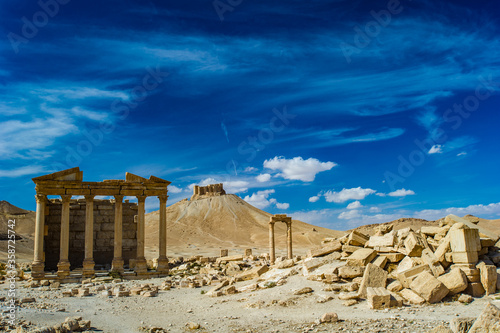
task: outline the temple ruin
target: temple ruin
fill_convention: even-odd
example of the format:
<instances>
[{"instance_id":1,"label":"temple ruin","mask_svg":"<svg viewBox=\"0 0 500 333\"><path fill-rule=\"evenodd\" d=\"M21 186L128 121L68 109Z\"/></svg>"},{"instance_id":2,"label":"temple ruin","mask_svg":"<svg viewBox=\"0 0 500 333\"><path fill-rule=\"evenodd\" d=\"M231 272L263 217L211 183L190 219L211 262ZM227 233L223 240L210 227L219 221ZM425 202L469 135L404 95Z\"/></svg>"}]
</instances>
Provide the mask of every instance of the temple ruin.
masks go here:
<instances>
[{"instance_id":1,"label":"temple ruin","mask_svg":"<svg viewBox=\"0 0 500 333\"><path fill-rule=\"evenodd\" d=\"M90 277L95 275L96 260L100 266L110 266L112 271L124 274L126 261L135 270L126 273L132 276L148 274L144 255L145 231L145 199L149 196L158 196L160 203L159 226L159 257L155 274L166 274L168 270L168 261L166 255L166 206L169 181L153 176L148 179L126 172L126 180L105 180L101 182L83 182L83 173L77 167L34 178L37 205L36 210L34 260L32 266L32 278L37 279L47 278L46 268L57 269L57 278L63 280L76 275L70 270L82 266L81 277ZM132 204L123 200L125 196L135 196L139 204ZM96 200L95 196L114 196L112 200ZM61 200L48 200L49 195L60 196ZM83 196L84 199L72 200L73 196Z\"/></svg>"},{"instance_id":2,"label":"temple ruin","mask_svg":"<svg viewBox=\"0 0 500 333\"><path fill-rule=\"evenodd\" d=\"M276 222L281 222L286 223L287 227L287 259L293 259L292 248L292 231L291 226L292 222L292 218L287 216L286 214L277 214L270 217L269 226L269 246L270 264L274 264L276 259L275 254L275 243L274 230L274 226Z\"/></svg>"},{"instance_id":3,"label":"temple ruin","mask_svg":"<svg viewBox=\"0 0 500 333\"><path fill-rule=\"evenodd\" d=\"M190 200L194 200L217 196L225 195L226 193L224 189L223 190L223 185L224 184L221 183L217 184L212 184L205 186L201 186L195 185L193 189L193 194Z\"/></svg>"}]
</instances>

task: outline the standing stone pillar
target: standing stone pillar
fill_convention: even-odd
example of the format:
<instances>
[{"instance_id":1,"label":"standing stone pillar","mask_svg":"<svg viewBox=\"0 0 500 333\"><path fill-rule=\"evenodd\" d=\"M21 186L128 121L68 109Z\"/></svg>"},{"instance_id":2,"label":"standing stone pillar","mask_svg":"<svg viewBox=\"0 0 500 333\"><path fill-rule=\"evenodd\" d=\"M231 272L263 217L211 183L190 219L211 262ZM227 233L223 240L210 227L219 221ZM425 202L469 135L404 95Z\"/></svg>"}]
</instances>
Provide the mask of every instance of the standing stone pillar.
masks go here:
<instances>
[{"instance_id":1,"label":"standing stone pillar","mask_svg":"<svg viewBox=\"0 0 500 333\"><path fill-rule=\"evenodd\" d=\"M290 221L289 223L288 221L286 222L287 226L287 255L288 259L292 259L293 258L292 249L292 231L291 226L292 222Z\"/></svg>"},{"instance_id":2,"label":"standing stone pillar","mask_svg":"<svg viewBox=\"0 0 500 333\"><path fill-rule=\"evenodd\" d=\"M123 273L124 269L124 261L122 257L122 219L123 195L115 195L115 210L114 233L114 257L112 261L112 271L117 271L115 272Z\"/></svg>"},{"instance_id":3,"label":"standing stone pillar","mask_svg":"<svg viewBox=\"0 0 500 333\"><path fill-rule=\"evenodd\" d=\"M269 224L269 247L270 263L273 264L274 264L275 260L275 247L274 230L274 226L275 222L274 221L270 221Z\"/></svg>"},{"instance_id":4,"label":"standing stone pillar","mask_svg":"<svg viewBox=\"0 0 500 333\"><path fill-rule=\"evenodd\" d=\"M69 223L70 217L70 205L71 195L61 195L62 202L61 221L60 246L60 259L58 265L57 264L58 270L57 274L60 278L64 278L70 276L69 247L69 235L70 227Z\"/></svg>"},{"instance_id":5,"label":"standing stone pillar","mask_svg":"<svg viewBox=\"0 0 500 333\"><path fill-rule=\"evenodd\" d=\"M159 255L157 268L157 272L168 272L168 260L166 256L166 240L167 236L166 221L166 204L168 196L166 195L160 195L158 197L160 201L159 227Z\"/></svg>"},{"instance_id":6,"label":"standing stone pillar","mask_svg":"<svg viewBox=\"0 0 500 333\"><path fill-rule=\"evenodd\" d=\"M137 255L136 259L135 270L137 274L146 273L147 271L147 263L145 257L145 202L146 196L144 195L137 196L138 202L138 208L137 231Z\"/></svg>"},{"instance_id":7,"label":"standing stone pillar","mask_svg":"<svg viewBox=\"0 0 500 333\"><path fill-rule=\"evenodd\" d=\"M83 262L83 266L82 277L92 277L95 273L94 269L95 263L93 259L94 229L94 195L85 195L86 204L85 225L85 257Z\"/></svg>"},{"instance_id":8,"label":"standing stone pillar","mask_svg":"<svg viewBox=\"0 0 500 333\"><path fill-rule=\"evenodd\" d=\"M35 238L34 253L34 259L32 265L32 278L42 278L45 276L44 271L44 252L43 248L44 244L44 225L45 215L46 195L42 194L36 194L35 196L37 205L36 206Z\"/></svg>"}]
</instances>

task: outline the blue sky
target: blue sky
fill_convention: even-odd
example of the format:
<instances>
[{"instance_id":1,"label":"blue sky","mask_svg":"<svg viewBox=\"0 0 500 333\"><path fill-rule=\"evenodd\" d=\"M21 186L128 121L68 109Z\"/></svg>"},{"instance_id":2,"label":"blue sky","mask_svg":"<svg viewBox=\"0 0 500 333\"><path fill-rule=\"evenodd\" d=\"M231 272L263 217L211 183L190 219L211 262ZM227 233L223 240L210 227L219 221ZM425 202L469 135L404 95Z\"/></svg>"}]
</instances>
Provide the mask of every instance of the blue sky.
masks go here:
<instances>
[{"instance_id":1,"label":"blue sky","mask_svg":"<svg viewBox=\"0 0 500 333\"><path fill-rule=\"evenodd\" d=\"M500 107L500 26L498 1L317 1L107 1L51 0L43 1L1 1L0 104L0 174L2 198L25 209L35 209L33 177L79 165L86 180L123 179L126 171L147 177L151 174L172 181L169 204L190 196L193 184L224 182L226 190L271 213L286 213L307 222L336 229L348 229L361 224L383 222L402 217L439 218L450 213L495 218L500 217L499 141ZM158 206L157 198L147 198L149 212Z\"/></svg>"}]
</instances>

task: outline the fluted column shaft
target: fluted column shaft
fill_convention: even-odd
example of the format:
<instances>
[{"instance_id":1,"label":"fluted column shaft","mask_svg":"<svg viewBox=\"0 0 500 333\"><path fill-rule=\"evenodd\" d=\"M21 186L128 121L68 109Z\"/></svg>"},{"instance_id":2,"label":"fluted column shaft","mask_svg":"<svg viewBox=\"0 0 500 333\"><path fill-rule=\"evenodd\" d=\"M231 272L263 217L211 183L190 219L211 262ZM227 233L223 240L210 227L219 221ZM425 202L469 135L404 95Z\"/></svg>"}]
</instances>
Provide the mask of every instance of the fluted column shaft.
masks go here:
<instances>
[{"instance_id":1,"label":"fluted column shaft","mask_svg":"<svg viewBox=\"0 0 500 333\"><path fill-rule=\"evenodd\" d=\"M166 246L167 232L166 204L168 196L166 195L158 196L160 202L159 219L159 255L157 269L158 272L164 272L168 271L168 261L166 255Z\"/></svg>"},{"instance_id":2,"label":"fluted column shaft","mask_svg":"<svg viewBox=\"0 0 500 333\"><path fill-rule=\"evenodd\" d=\"M34 255L34 259L32 265L32 278L44 278L44 253L43 249L44 241L44 225L45 215L46 195L42 194L35 195L37 205L36 206L35 236Z\"/></svg>"},{"instance_id":3,"label":"fluted column shaft","mask_svg":"<svg viewBox=\"0 0 500 333\"><path fill-rule=\"evenodd\" d=\"M291 222L287 222L287 255L288 259L292 259L293 258L292 247L292 231Z\"/></svg>"},{"instance_id":4,"label":"fluted column shaft","mask_svg":"<svg viewBox=\"0 0 500 333\"><path fill-rule=\"evenodd\" d=\"M274 264L275 260L275 245L274 230L274 226L275 222L269 222L269 247L270 263L273 264Z\"/></svg>"}]
</instances>

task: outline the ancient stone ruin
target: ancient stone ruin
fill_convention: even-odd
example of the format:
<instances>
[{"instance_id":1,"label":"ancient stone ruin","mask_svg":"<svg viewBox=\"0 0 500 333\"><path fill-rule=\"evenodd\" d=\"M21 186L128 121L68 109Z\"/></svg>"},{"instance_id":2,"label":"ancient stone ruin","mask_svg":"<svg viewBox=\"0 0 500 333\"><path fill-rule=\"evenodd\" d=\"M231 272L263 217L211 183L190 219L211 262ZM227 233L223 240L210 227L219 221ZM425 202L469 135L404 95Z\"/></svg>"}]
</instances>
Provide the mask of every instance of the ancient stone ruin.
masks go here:
<instances>
[{"instance_id":1,"label":"ancient stone ruin","mask_svg":"<svg viewBox=\"0 0 500 333\"><path fill-rule=\"evenodd\" d=\"M275 248L274 227L275 222L281 222L286 223L287 227L287 259L293 259L292 248L292 231L291 227L292 219L285 214L277 214L270 217L269 226L269 246L270 264L274 264L276 259L275 254Z\"/></svg>"},{"instance_id":2,"label":"ancient stone ruin","mask_svg":"<svg viewBox=\"0 0 500 333\"><path fill-rule=\"evenodd\" d=\"M57 267L57 278L63 280L75 275L71 268L82 267L81 277L90 277L95 275L95 264L110 265L112 271L124 274L125 259L136 271L127 273L134 275L147 275L147 267L144 255L145 224L145 199L149 196L158 196L160 203L159 230L159 257L155 274L164 274L168 272L168 261L166 255L166 206L169 181L153 176L148 179L126 172L126 180L105 180L101 182L83 182L83 174L78 167L34 178L37 204L36 215L34 260L32 266L32 278L41 279L46 277L46 268L52 269ZM132 204L127 201L123 202L124 196L135 196L138 200L138 205ZM115 201L94 200L95 196L113 196ZM50 194L60 196L60 200L47 200ZM72 196L84 196L85 199L72 200ZM132 216L137 216L135 225ZM60 233L58 238L54 233Z\"/></svg>"},{"instance_id":3,"label":"ancient stone ruin","mask_svg":"<svg viewBox=\"0 0 500 333\"><path fill-rule=\"evenodd\" d=\"M195 185L193 189L193 194L190 200L194 200L217 196L225 195L226 193L224 189L223 190L223 185L224 184L221 183L217 184L212 184L205 186L201 186Z\"/></svg>"}]
</instances>

